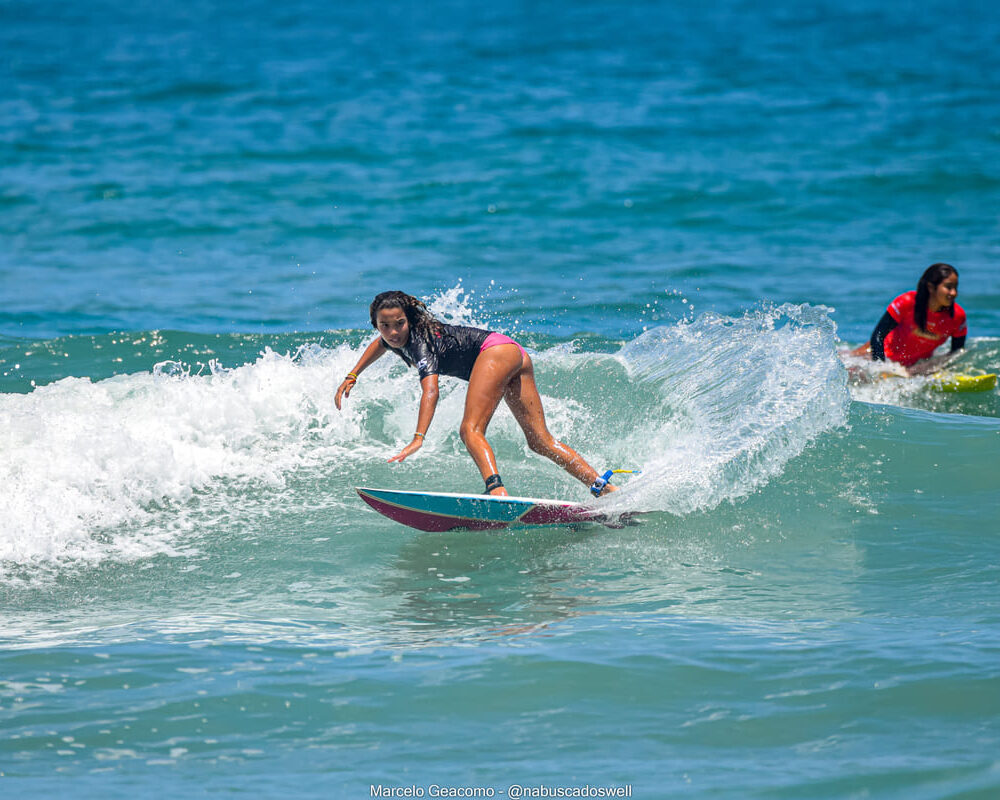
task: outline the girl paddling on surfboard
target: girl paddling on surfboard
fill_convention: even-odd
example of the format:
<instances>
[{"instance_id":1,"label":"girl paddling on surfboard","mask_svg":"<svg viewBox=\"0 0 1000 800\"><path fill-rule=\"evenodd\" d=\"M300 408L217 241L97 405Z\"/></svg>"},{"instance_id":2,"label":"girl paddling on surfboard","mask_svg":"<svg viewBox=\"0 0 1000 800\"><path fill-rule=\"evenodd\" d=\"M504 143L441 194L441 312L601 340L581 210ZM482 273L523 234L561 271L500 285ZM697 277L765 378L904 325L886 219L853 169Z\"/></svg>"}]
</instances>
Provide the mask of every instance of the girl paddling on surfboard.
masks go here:
<instances>
[{"instance_id":1,"label":"girl paddling on surfboard","mask_svg":"<svg viewBox=\"0 0 1000 800\"><path fill-rule=\"evenodd\" d=\"M591 489L595 496L616 489L607 483L608 473L601 477L576 451L553 437L546 427L541 400L535 383L532 359L520 345L505 335L481 329L447 324L438 321L420 300L402 292L392 291L378 294L370 306L370 320L379 335L368 347L336 391L335 404L339 411L363 371L389 350L400 356L406 364L417 368L422 391L415 434L411 442L389 462L401 462L420 449L432 420L438 399L438 375L449 375L469 382L460 434L484 480L487 494L508 495L498 473L495 455L485 436L486 429L501 399L505 401L522 429L532 450L549 458Z\"/></svg>"},{"instance_id":2,"label":"girl paddling on surfboard","mask_svg":"<svg viewBox=\"0 0 1000 800\"><path fill-rule=\"evenodd\" d=\"M873 361L894 361L906 368L912 368L918 361L929 358L939 346L951 337L951 353L964 347L967 332L965 311L955 302L958 286L958 272L953 266L938 262L925 270L918 283L917 290L904 293L893 300L875 328L868 343L851 351L851 355L860 356L870 355Z\"/></svg>"}]
</instances>

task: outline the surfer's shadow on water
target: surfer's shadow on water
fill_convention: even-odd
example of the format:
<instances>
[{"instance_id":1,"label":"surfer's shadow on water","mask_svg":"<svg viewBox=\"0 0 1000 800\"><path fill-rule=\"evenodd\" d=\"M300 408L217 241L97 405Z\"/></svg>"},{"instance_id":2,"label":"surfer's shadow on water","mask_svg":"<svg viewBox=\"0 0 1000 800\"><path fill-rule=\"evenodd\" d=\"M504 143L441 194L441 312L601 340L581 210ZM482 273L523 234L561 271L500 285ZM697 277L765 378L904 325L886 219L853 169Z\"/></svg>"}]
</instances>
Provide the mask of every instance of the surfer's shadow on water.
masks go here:
<instances>
[{"instance_id":1,"label":"surfer's shadow on water","mask_svg":"<svg viewBox=\"0 0 1000 800\"><path fill-rule=\"evenodd\" d=\"M589 567L573 557L578 548L608 533L598 525L584 525L573 528L554 528L543 531L509 530L499 532L425 533L400 548L392 570L387 571L378 591L398 600L391 623L397 631L406 629L427 642L438 639L452 641L457 636L474 638L521 632L584 614L598 599L573 589L587 581Z\"/></svg>"},{"instance_id":2,"label":"surfer's shadow on water","mask_svg":"<svg viewBox=\"0 0 1000 800\"><path fill-rule=\"evenodd\" d=\"M676 608L688 602L691 587L705 585L704 572L715 574L719 566L713 547L696 534L693 541L677 533L674 516L653 514L639 525L614 530L594 523L571 527L425 533L405 542L373 591L394 601L383 622L390 638L412 646L454 643L457 638L471 644L503 636L554 632L552 627L581 616L634 611L645 612L654 598L657 611Z\"/></svg>"}]
</instances>

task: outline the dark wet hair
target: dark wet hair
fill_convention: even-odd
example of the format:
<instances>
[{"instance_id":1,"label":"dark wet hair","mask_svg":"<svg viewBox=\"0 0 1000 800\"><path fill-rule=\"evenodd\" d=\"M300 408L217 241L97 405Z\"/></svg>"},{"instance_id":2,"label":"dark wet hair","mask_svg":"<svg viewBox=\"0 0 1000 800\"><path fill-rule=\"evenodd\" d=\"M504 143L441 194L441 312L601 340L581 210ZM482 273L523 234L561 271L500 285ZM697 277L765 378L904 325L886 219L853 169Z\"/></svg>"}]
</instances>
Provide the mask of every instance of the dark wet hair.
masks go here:
<instances>
[{"instance_id":1,"label":"dark wet hair","mask_svg":"<svg viewBox=\"0 0 1000 800\"><path fill-rule=\"evenodd\" d=\"M932 265L926 269L918 282L914 315L916 324L920 330L926 331L928 305L931 291L951 275L958 277L957 269L948 264L939 262ZM954 317L954 302L948 308L948 313Z\"/></svg>"},{"instance_id":2,"label":"dark wet hair","mask_svg":"<svg viewBox=\"0 0 1000 800\"><path fill-rule=\"evenodd\" d=\"M404 313L411 329L427 336L439 331L441 323L433 316L424 303L415 297L400 291L389 291L378 294L370 305L370 318L372 326L377 330L377 314L381 309L400 308Z\"/></svg>"}]
</instances>

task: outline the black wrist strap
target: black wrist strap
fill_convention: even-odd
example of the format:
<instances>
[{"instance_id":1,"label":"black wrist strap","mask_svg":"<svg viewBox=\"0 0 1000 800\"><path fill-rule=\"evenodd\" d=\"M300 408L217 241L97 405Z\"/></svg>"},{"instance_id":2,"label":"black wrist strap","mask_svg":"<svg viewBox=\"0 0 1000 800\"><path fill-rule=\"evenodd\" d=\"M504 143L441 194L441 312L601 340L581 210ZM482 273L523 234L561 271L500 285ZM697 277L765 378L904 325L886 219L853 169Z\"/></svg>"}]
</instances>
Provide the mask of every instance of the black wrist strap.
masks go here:
<instances>
[{"instance_id":1,"label":"black wrist strap","mask_svg":"<svg viewBox=\"0 0 1000 800\"><path fill-rule=\"evenodd\" d=\"M503 484L499 474L494 474L485 479L485 490L487 494L497 488L503 487Z\"/></svg>"}]
</instances>

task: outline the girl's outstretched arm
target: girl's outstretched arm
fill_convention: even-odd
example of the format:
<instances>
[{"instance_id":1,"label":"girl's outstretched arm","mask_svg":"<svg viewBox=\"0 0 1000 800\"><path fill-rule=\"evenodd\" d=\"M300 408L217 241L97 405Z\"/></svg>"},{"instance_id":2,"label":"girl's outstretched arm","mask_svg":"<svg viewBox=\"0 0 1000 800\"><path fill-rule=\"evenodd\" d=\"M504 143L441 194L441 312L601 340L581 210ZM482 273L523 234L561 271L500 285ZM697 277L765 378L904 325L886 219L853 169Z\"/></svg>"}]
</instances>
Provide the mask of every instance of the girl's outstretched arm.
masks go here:
<instances>
[{"instance_id":1,"label":"girl's outstretched arm","mask_svg":"<svg viewBox=\"0 0 1000 800\"><path fill-rule=\"evenodd\" d=\"M438 374L432 374L424 377L421 381L422 394L418 414L416 430L412 440L401 452L392 458L388 459L389 462L401 462L421 448L425 436L433 418L438 400Z\"/></svg>"},{"instance_id":2,"label":"girl's outstretched arm","mask_svg":"<svg viewBox=\"0 0 1000 800\"><path fill-rule=\"evenodd\" d=\"M378 337L368 346L355 366L338 388L335 397L336 409L341 410L342 400L348 397L362 371L376 361L386 352L386 348L381 337Z\"/></svg>"}]
</instances>

